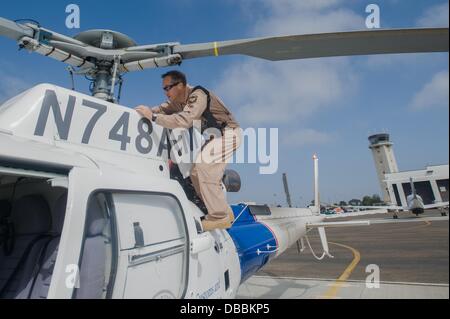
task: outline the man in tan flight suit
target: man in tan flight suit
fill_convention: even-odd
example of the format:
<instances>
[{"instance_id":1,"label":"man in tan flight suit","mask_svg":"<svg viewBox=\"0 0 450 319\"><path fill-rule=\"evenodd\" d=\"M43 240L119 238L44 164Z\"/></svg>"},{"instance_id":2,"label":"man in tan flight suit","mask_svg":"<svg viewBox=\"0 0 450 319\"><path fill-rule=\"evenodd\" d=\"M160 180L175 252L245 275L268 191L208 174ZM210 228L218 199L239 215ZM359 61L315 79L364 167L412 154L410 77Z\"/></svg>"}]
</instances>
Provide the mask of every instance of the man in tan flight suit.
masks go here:
<instances>
[{"instance_id":1,"label":"man in tan flight suit","mask_svg":"<svg viewBox=\"0 0 450 319\"><path fill-rule=\"evenodd\" d=\"M240 146L241 138L239 125L220 99L212 93L201 87L192 87L187 84L186 76L182 73L177 71L171 71L162 75L163 83L163 88L169 100L156 107L150 108L143 105L137 107L136 111L142 116L166 128L191 128L195 120L200 120L205 124L205 128L215 127L221 132L220 136L209 140L197 157L191 172L191 180L197 194L203 201L208 211L207 215L202 221L202 226L204 231L229 228L234 219L233 213L226 201L224 192L221 187L221 183L225 168L234 151Z\"/></svg>"}]
</instances>

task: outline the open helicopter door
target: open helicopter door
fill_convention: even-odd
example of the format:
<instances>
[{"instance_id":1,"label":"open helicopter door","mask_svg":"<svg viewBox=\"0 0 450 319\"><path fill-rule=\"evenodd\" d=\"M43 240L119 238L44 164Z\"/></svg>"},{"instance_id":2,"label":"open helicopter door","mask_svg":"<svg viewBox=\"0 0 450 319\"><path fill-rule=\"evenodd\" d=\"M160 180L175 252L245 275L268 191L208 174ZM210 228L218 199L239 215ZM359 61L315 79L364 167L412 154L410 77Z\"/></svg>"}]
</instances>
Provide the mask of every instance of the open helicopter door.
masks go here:
<instances>
[{"instance_id":1,"label":"open helicopter door","mask_svg":"<svg viewBox=\"0 0 450 319\"><path fill-rule=\"evenodd\" d=\"M49 298L80 298L84 299L105 298L183 298L190 287L188 280L198 271L194 266L190 267L189 242L189 234L196 233L194 219L185 217L191 215L190 206L179 185L174 181L156 176L149 177L130 172L120 171L113 167L103 167L100 169L75 168L70 172L69 181L68 206L65 225L70 225L64 233L60 243L61 255L55 267L55 279L49 293Z\"/></svg>"},{"instance_id":2,"label":"open helicopter door","mask_svg":"<svg viewBox=\"0 0 450 319\"><path fill-rule=\"evenodd\" d=\"M167 193L152 193L120 192L112 195L117 216L121 249L127 258L121 258L121 262L128 263L125 287L122 298L159 298L164 299L181 298L185 296L187 285L187 272L189 260L188 249L188 236L182 208L178 199L174 195Z\"/></svg>"}]
</instances>

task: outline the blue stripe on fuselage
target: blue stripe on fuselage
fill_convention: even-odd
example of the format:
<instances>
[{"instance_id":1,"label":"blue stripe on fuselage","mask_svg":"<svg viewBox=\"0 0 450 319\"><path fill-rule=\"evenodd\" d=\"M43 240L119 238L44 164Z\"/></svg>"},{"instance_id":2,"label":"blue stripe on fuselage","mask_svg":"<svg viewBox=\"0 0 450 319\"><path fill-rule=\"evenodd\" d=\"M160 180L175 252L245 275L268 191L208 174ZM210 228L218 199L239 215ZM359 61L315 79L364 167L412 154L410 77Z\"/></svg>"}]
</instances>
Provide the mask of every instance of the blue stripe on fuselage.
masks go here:
<instances>
[{"instance_id":1,"label":"blue stripe on fuselage","mask_svg":"<svg viewBox=\"0 0 450 319\"><path fill-rule=\"evenodd\" d=\"M231 207L236 219L241 212L243 212L228 231L236 246L240 262L241 272L241 283L254 274L266 264L270 258L274 257L277 244L273 234L267 227L259 222L257 222L246 205L242 204L237 205L232 205ZM257 254L257 250L264 251L268 251L267 245L271 246L269 250L274 252Z\"/></svg>"}]
</instances>

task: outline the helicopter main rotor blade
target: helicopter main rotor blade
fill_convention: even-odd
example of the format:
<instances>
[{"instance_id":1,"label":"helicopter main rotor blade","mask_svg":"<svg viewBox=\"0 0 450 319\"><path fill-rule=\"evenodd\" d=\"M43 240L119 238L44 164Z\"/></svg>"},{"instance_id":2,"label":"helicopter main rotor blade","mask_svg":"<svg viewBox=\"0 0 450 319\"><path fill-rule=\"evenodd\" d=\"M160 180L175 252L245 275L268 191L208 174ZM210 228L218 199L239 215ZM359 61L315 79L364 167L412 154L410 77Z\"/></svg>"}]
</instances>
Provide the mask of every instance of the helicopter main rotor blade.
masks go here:
<instances>
[{"instance_id":1,"label":"helicopter main rotor blade","mask_svg":"<svg viewBox=\"0 0 450 319\"><path fill-rule=\"evenodd\" d=\"M41 36L41 40L48 41L52 40L57 41L65 42L74 45L83 46L87 46L86 44L70 37L46 29L32 23L28 23L24 24L13 21L0 17L0 36L4 36L12 39L18 41L23 37L27 37L34 38L39 31Z\"/></svg>"},{"instance_id":2,"label":"helicopter main rotor blade","mask_svg":"<svg viewBox=\"0 0 450 319\"><path fill-rule=\"evenodd\" d=\"M18 40L23 37L25 36L32 37L34 33L34 31L32 28L22 24L6 19L0 17L0 36L4 36L10 38L14 40Z\"/></svg>"},{"instance_id":3,"label":"helicopter main rotor blade","mask_svg":"<svg viewBox=\"0 0 450 319\"><path fill-rule=\"evenodd\" d=\"M22 24L2 18L0 18L0 36L5 36L16 40L23 47L74 66L94 69L97 61L113 63L117 57L120 61L119 72L128 72L160 67L170 66L181 63L185 59L213 56L238 54L251 56L274 61L281 60L314 58L323 57L379 54L425 52L449 52L449 28L379 30L359 31L257 38L183 45L178 43L172 43L126 46L114 49L103 49L46 29L32 23ZM93 40L102 30L85 31L82 38ZM111 31L107 31L114 35L119 33Z\"/></svg>"},{"instance_id":4,"label":"helicopter main rotor blade","mask_svg":"<svg viewBox=\"0 0 450 319\"><path fill-rule=\"evenodd\" d=\"M399 53L432 52L449 52L449 28L430 28L428 29L412 29L378 30L313 34L234 40L229 41L173 46L173 54L179 54L185 59L213 56L238 54L251 56L273 61L282 60L341 56Z\"/></svg>"},{"instance_id":5,"label":"helicopter main rotor blade","mask_svg":"<svg viewBox=\"0 0 450 319\"><path fill-rule=\"evenodd\" d=\"M49 57L72 66L85 69L91 69L95 67L95 65L84 58L73 54L69 52L60 49L54 46L42 43L30 37L25 36L18 41L21 46L33 52L35 52L47 57Z\"/></svg>"},{"instance_id":6,"label":"helicopter main rotor blade","mask_svg":"<svg viewBox=\"0 0 450 319\"><path fill-rule=\"evenodd\" d=\"M108 50L103 49L90 46L81 46L65 42L59 41L50 40L49 43L55 47L67 52L84 58L88 57L92 57L101 60L106 60L113 61L115 56L120 56L122 62L125 63L141 60L152 58L160 56L158 53L150 51L128 51L124 49Z\"/></svg>"},{"instance_id":7,"label":"helicopter main rotor blade","mask_svg":"<svg viewBox=\"0 0 450 319\"><path fill-rule=\"evenodd\" d=\"M122 49L108 50L91 46L78 40L41 27L33 24L22 24L6 19L0 17L0 36L4 36L22 43L24 39L29 42L34 39L38 42L36 44L34 40L32 46L25 45L25 48L33 50L39 46L58 49L62 52L53 55L59 60L64 59L64 56L72 56L77 57L83 61L88 58L95 58L99 60L114 61L114 56L120 56L123 63L127 63L142 60L153 58L161 56L161 53L148 50L139 50L139 47L135 47L131 50ZM77 66L79 61L77 61L71 66Z\"/></svg>"}]
</instances>

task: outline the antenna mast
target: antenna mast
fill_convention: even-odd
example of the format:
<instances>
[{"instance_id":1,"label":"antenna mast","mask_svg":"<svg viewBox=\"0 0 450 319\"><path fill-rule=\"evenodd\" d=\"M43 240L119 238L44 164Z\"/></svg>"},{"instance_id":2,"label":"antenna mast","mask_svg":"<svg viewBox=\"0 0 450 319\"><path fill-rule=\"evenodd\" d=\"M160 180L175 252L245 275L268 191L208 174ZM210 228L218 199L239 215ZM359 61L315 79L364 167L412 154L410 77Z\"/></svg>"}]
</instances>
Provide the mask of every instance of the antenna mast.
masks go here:
<instances>
[{"instance_id":1,"label":"antenna mast","mask_svg":"<svg viewBox=\"0 0 450 319\"><path fill-rule=\"evenodd\" d=\"M287 178L287 177L286 173L283 173L283 178L284 190L286 195L286 199L287 201L288 207L292 207L291 199L288 187Z\"/></svg>"}]
</instances>

